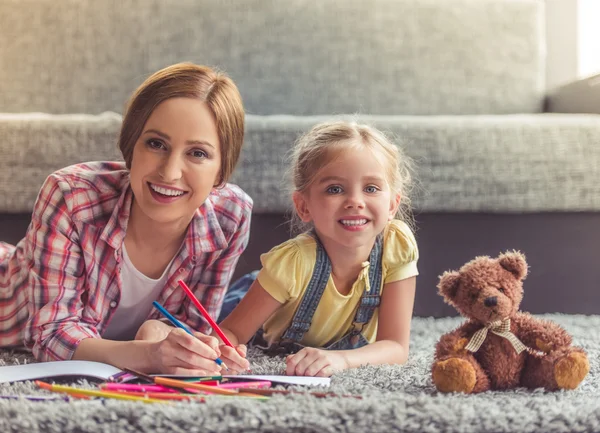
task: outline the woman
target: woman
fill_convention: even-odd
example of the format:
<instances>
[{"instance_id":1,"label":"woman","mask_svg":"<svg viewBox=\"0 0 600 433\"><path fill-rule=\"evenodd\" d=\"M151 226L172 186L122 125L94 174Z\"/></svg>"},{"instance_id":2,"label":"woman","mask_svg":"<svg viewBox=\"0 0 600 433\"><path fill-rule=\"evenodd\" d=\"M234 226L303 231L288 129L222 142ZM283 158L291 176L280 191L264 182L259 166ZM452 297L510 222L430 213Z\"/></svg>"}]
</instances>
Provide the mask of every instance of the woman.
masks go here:
<instances>
[{"instance_id":1,"label":"woman","mask_svg":"<svg viewBox=\"0 0 600 433\"><path fill-rule=\"evenodd\" d=\"M207 67L183 63L168 67L152 75L135 91L125 112L118 144L125 162L93 162L66 167L49 176L40 191L26 236L16 247L0 243L0 347L27 345L39 361L72 359L91 360L148 372L180 374L215 374L220 369L214 360L223 353L236 370L248 367L243 346L234 349L219 345L218 340L205 334L210 327L178 287L178 279L185 280L213 317L217 316L235 266L248 241L252 201L239 187L227 183L239 157L244 135L244 110L239 92L230 78ZM194 337L166 324L151 307L155 299L178 319L197 331Z\"/></svg>"}]
</instances>

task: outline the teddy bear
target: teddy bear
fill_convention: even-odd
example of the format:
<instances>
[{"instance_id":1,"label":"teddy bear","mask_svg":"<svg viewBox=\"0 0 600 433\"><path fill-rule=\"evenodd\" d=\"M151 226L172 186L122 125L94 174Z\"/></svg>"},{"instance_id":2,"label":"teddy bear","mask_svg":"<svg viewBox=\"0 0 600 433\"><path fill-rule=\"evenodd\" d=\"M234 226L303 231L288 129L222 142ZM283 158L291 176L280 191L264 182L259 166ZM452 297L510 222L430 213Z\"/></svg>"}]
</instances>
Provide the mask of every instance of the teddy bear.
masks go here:
<instances>
[{"instance_id":1,"label":"teddy bear","mask_svg":"<svg viewBox=\"0 0 600 433\"><path fill-rule=\"evenodd\" d=\"M455 307L460 314L469 320L451 332L442 335L436 346L432 371L433 383L440 392L478 393L490 390L505 390L518 387L541 388L551 391L563 389L575 389L589 372L589 364L586 353L581 349L571 345L571 336L555 322L540 319L519 310L523 295L523 280L527 277L528 266L524 255L517 251L508 251L495 258L484 256L477 257L461 267L459 271L447 271L440 278L438 288L446 303Z\"/></svg>"}]
</instances>

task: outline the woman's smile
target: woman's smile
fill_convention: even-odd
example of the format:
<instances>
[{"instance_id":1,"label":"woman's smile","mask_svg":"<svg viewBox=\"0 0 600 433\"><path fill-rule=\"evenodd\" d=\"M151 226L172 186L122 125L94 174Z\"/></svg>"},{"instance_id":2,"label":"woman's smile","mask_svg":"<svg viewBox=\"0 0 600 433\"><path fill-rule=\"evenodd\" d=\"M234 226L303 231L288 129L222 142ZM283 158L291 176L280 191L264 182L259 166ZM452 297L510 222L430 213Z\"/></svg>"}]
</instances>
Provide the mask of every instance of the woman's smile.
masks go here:
<instances>
[{"instance_id":1,"label":"woman's smile","mask_svg":"<svg viewBox=\"0 0 600 433\"><path fill-rule=\"evenodd\" d=\"M188 194L188 192L180 189L169 187L162 185L147 182L147 184L153 199L160 203L165 204L171 203Z\"/></svg>"}]
</instances>

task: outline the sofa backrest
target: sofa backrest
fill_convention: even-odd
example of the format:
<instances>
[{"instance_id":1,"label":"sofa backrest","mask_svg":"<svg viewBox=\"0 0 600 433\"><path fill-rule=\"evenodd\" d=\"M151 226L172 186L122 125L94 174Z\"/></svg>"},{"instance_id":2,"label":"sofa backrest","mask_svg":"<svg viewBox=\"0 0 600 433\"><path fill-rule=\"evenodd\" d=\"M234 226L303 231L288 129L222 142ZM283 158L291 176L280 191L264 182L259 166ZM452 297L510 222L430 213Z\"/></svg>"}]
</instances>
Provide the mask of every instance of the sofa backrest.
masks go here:
<instances>
[{"instance_id":1,"label":"sofa backrest","mask_svg":"<svg viewBox=\"0 0 600 433\"><path fill-rule=\"evenodd\" d=\"M122 112L126 99L148 74L170 64L185 60L219 67L231 75L240 87L248 113L305 115L353 113L378 114L497 114L541 111L544 88L544 71L543 2L538 0L112 0L92 1L70 0L2 0L0 10L0 112L97 113L105 111Z\"/></svg>"}]
</instances>

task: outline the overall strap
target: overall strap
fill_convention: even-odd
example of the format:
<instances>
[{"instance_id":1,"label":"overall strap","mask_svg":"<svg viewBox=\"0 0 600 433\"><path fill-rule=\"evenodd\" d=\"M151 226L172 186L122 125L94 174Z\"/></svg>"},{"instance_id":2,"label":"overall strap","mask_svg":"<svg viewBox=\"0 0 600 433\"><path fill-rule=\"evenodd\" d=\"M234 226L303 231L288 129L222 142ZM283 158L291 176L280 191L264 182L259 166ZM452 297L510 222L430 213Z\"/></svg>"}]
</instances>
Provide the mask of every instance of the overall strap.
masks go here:
<instances>
[{"instance_id":1,"label":"overall strap","mask_svg":"<svg viewBox=\"0 0 600 433\"><path fill-rule=\"evenodd\" d=\"M314 267L312 276L301 302L293 318L290 326L284 333L281 340L300 342L304 335L309 330L312 320L312 318L327 285L331 272L331 263L325 250L315 233L313 233L316 243L316 261Z\"/></svg>"},{"instance_id":2,"label":"overall strap","mask_svg":"<svg viewBox=\"0 0 600 433\"><path fill-rule=\"evenodd\" d=\"M364 290L363 294L360 301L359 307L353 321L354 329L352 332L356 334L361 332L364 327L371 319L376 309L380 303L380 296L382 281L382 266L383 244L383 237L380 233L377 238L373 248L370 254L369 263L369 273L370 291Z\"/></svg>"}]
</instances>

